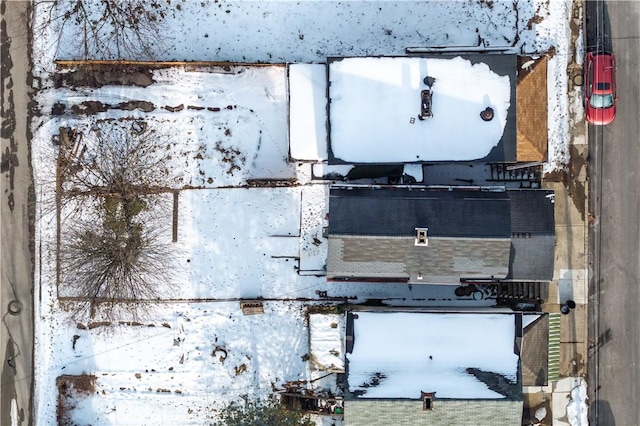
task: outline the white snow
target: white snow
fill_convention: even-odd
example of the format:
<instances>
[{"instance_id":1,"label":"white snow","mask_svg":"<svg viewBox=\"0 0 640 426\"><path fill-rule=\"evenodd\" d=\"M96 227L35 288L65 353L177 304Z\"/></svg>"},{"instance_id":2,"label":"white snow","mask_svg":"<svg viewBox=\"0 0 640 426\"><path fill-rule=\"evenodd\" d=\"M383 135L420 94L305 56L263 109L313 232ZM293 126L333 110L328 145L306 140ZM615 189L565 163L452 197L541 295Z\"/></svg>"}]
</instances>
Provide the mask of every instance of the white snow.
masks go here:
<instances>
[{"instance_id":1,"label":"white snow","mask_svg":"<svg viewBox=\"0 0 640 426\"><path fill-rule=\"evenodd\" d=\"M168 304L139 325L114 325L82 330L69 323L59 324L52 337L58 341L57 352L52 354L51 368L63 374L80 374L91 372L97 376L95 394L78 396L79 405L72 413L72 424L202 424L203 418L241 395L254 397L271 392L271 385L304 377L307 368L301 358L308 346L304 325L304 317L299 303L265 303L265 315L242 315L238 303L220 303ZM49 380L43 378L39 385L48 385ZM74 335L78 336L74 349L72 345ZM55 419L55 406L51 414ZM60 351L67 354L60 357Z\"/></svg>"},{"instance_id":2,"label":"white snow","mask_svg":"<svg viewBox=\"0 0 640 426\"><path fill-rule=\"evenodd\" d=\"M546 417L547 413L546 407L539 407L535 412L534 417L539 421L541 421Z\"/></svg>"},{"instance_id":3,"label":"white snow","mask_svg":"<svg viewBox=\"0 0 640 426\"><path fill-rule=\"evenodd\" d=\"M323 237L323 231L328 223L328 202L329 192L326 185L308 185L302 187L300 230L299 272L301 276L315 276L314 282L323 282L323 280L317 278L317 275L324 277L328 246L326 238ZM308 281L304 283L308 285Z\"/></svg>"},{"instance_id":4,"label":"white snow","mask_svg":"<svg viewBox=\"0 0 640 426\"><path fill-rule=\"evenodd\" d=\"M11 426L16 426L18 425L18 421L20 417L19 414L17 402L15 398L11 398L11 422L12 420Z\"/></svg>"},{"instance_id":5,"label":"white snow","mask_svg":"<svg viewBox=\"0 0 640 426\"><path fill-rule=\"evenodd\" d=\"M290 154L293 159L299 160L318 161L327 159L327 96L326 92L327 88L326 66L322 64L291 64L289 68L289 112Z\"/></svg>"},{"instance_id":6,"label":"white snow","mask_svg":"<svg viewBox=\"0 0 640 426\"><path fill-rule=\"evenodd\" d=\"M317 313L309 315L310 348L311 364L312 369L323 371L344 372L345 365L344 364L345 355L344 348L344 315L336 314L327 314Z\"/></svg>"},{"instance_id":7,"label":"white snow","mask_svg":"<svg viewBox=\"0 0 640 426\"><path fill-rule=\"evenodd\" d=\"M178 264L189 271L176 281L184 298L230 298L281 297L295 291L295 283L301 280L295 268L295 259L299 256L300 210L301 188L258 188L239 191L231 189L207 191L183 191L180 197L180 218L179 240L185 248L177 254Z\"/></svg>"},{"instance_id":8,"label":"white snow","mask_svg":"<svg viewBox=\"0 0 640 426\"><path fill-rule=\"evenodd\" d=\"M404 174L406 174L416 179L416 182L422 182L424 177L423 174L423 169L421 165L422 164L406 164L404 167Z\"/></svg>"},{"instance_id":9,"label":"white snow","mask_svg":"<svg viewBox=\"0 0 640 426\"><path fill-rule=\"evenodd\" d=\"M50 111L53 104L62 103L68 110L87 101L98 101L113 107L109 111L87 117L79 116L51 117L47 120L41 120L44 127L38 129L42 138L57 132L59 126L78 127L85 130L95 127L96 123L107 118L115 122L119 119L133 117L146 120L150 130L158 132L159 150L169 156L168 167L173 187L218 187L243 185L249 179L289 179L295 177L295 167L288 163L286 69L282 66L255 67L239 66L224 74L216 70L188 71L179 66L153 72L154 84L145 88L135 87L104 86L99 88L80 87L73 90L63 88L39 93L38 101L44 111ZM141 101L152 103L155 109L147 114L137 110L130 111L114 108L122 102ZM166 108L180 106L182 110L171 112Z\"/></svg>"},{"instance_id":10,"label":"white snow","mask_svg":"<svg viewBox=\"0 0 640 426\"><path fill-rule=\"evenodd\" d=\"M240 401L242 395L263 399L284 382L315 377L301 357L311 351L304 302L289 299L316 298L318 290L359 302L368 299L390 299L400 306L431 298L440 306L460 306L451 286L435 286L427 292L419 286L407 287L351 283L327 283L323 276L327 246L322 234L328 214L328 182L313 181L313 177L346 175L351 167L288 163L289 148L294 159L316 162L326 158L320 111L327 100L315 95L325 89L326 79L319 78L328 56L400 56L410 46L462 46L509 47L515 52L539 56L553 46L557 53L549 62L549 116L550 156L546 172L565 167L568 153L568 106L566 98L569 2L517 2L517 15L511 2L452 2L400 1L340 2L308 1L296 2L223 0L214 2L178 1L159 5L167 17L159 30L163 42L155 45L154 59L244 62L228 69L172 67L152 72L155 83L147 87L53 88L54 59L81 58L72 27L47 27L34 38L33 55L37 105L40 112L33 120L32 158L37 200L36 245L34 423L49 424L56 416L58 375L87 373L97 375L96 393L73 397L72 424L207 424L228 401ZM58 298L55 282L55 217L53 208L56 148L50 141L62 125L86 132L98 123L126 123L119 119L144 119L170 156L167 167L171 188L195 188L179 192L179 238L175 246L176 277L171 283L174 300L161 305L135 325L116 324L80 330ZM440 327L422 328L432 340L416 342L454 382L439 374L438 395L498 396L472 377L459 374L454 363L513 376L517 359L513 352L513 322L498 314L486 328L477 329L489 316L473 315L474 320L462 322L433 315ZM466 76L487 78L491 100L500 110L491 132L478 131L479 147L468 156L482 156L501 133L508 100L501 93L502 82L488 71L456 59ZM113 109L93 115L50 116L52 106L59 101L69 109L86 101L99 101L113 106L127 101L146 101L156 106L152 112ZM464 103L465 94L448 85L445 73L435 83L434 112L444 111L443 95ZM264 315L243 316L237 300L226 302L219 299L259 296L283 300L264 301ZM366 158L405 157L404 147L395 143L366 147ZM380 390L418 393L414 379L401 367L397 379L407 378L407 388L389 379ZM448 343L449 333L471 337L474 350L452 355L453 343ZM36 28L44 22L52 5L57 15L68 2L40 2L35 12ZM289 180L292 186L245 188L254 179ZM360 345L375 349L371 356L381 354L377 339L363 331ZM472 104L482 102L481 87L467 86ZM387 344L382 354L409 357ZM404 171L419 180L420 170L408 166ZM429 62L430 69L452 70L443 64ZM438 114L432 121L413 126L437 127ZM409 338L404 332L392 337L405 344ZM292 104L295 110L291 128L288 122ZM338 101L346 109L358 104ZM73 225L73 217L65 217L65 226ZM538 14L541 23L527 25ZM444 150L447 156L468 154ZM411 116L419 103L411 100ZM487 349L479 341L496 343ZM253 62L272 64L254 68ZM433 372L421 364L421 373ZM182 106L181 112L165 108Z\"/></svg>"},{"instance_id":11,"label":"white snow","mask_svg":"<svg viewBox=\"0 0 640 426\"><path fill-rule=\"evenodd\" d=\"M474 368L503 375L508 380L516 383L519 358L514 352L515 324L513 315L505 314L395 313L358 312L354 324L354 351L347 355L349 368L348 376L350 391L365 391L363 398L420 398L420 391L435 392L438 398L476 399L494 399L503 397L467 372L466 368ZM382 374L379 384L369 385L376 374Z\"/></svg>"},{"instance_id":12,"label":"white snow","mask_svg":"<svg viewBox=\"0 0 640 426\"><path fill-rule=\"evenodd\" d=\"M579 378L579 384L571 390L569 403L567 407L567 418L571 426L588 426L589 423L588 418L587 393L587 385L583 378Z\"/></svg>"},{"instance_id":13,"label":"white snow","mask_svg":"<svg viewBox=\"0 0 640 426\"><path fill-rule=\"evenodd\" d=\"M569 120L570 118L567 93L568 81L567 65L570 58L570 44L571 35L568 23L572 15L572 3L563 1L549 2L547 16L555 18L544 21L537 29L540 39L545 39L555 47L555 54L548 62L547 76L548 84L548 159L544 166L544 172L548 173L557 170L561 170L569 163L569 145L571 140ZM551 25L551 21L555 21L556 25Z\"/></svg>"},{"instance_id":14,"label":"white snow","mask_svg":"<svg viewBox=\"0 0 640 426\"><path fill-rule=\"evenodd\" d=\"M553 42L542 32L544 28L552 28L558 23L553 15L549 16L547 2L539 0L518 4L518 14L514 13L512 2L477 3L409 0L405 1L373 1L365 2L310 0L298 2L278 1L219 0L214 2L186 1L159 4L159 9L165 13L165 23L158 28L161 36L152 53L155 58L165 60L205 60L243 62L324 62L327 56L371 56L404 54L406 47L426 46L467 47L471 46L496 47L511 47L529 52L546 50ZM55 33L43 40L38 40L38 48L45 54L40 58L45 62L50 62L52 58L81 58L84 52L79 48L72 24L60 34ZM546 19L538 25L526 25L537 14ZM45 20L44 11L38 15L40 20ZM103 52L93 52L101 60Z\"/></svg>"},{"instance_id":15,"label":"white snow","mask_svg":"<svg viewBox=\"0 0 640 426\"><path fill-rule=\"evenodd\" d=\"M334 156L344 161L355 163L475 160L486 156L502 137L511 100L509 77L496 75L485 63L472 64L469 60L458 57L451 59L417 58L346 58L329 63L331 144ZM421 91L428 88L423 81L427 75L436 79L432 87L433 117L422 120L417 117L421 111ZM494 110L495 119L483 122L479 114L488 106Z\"/></svg>"},{"instance_id":16,"label":"white snow","mask_svg":"<svg viewBox=\"0 0 640 426\"><path fill-rule=\"evenodd\" d=\"M522 326L523 330L529 325L538 319L542 315L536 314L524 314L522 317Z\"/></svg>"}]
</instances>

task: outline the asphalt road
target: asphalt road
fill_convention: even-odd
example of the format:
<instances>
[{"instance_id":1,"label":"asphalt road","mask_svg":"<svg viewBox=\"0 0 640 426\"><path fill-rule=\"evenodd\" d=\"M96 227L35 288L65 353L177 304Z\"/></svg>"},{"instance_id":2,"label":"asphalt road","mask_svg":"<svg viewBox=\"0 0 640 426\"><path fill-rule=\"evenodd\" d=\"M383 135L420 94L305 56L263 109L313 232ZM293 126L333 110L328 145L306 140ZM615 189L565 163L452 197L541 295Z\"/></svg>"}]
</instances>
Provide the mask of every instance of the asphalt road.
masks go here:
<instances>
[{"instance_id":1,"label":"asphalt road","mask_svg":"<svg viewBox=\"0 0 640 426\"><path fill-rule=\"evenodd\" d=\"M614 52L617 58L618 105L616 122L604 127L589 126L590 155L590 209L595 216L590 229L590 239L592 275L590 283L590 314L589 332L591 345L589 363L590 424L612 426L638 425L640 420L640 318L638 314L640 301L640 1L611 1L599 4L600 18L593 16L587 22L588 48L594 49L599 45ZM595 4L587 4L587 8L594 12Z\"/></svg>"},{"instance_id":2,"label":"asphalt road","mask_svg":"<svg viewBox=\"0 0 640 426\"><path fill-rule=\"evenodd\" d=\"M29 163L29 143L27 125L27 115L29 98L28 79L29 68L28 37L26 22L27 2L4 1L0 3L2 14L1 76L2 80L1 182L0 195L1 242L0 309L2 320L0 327L0 348L2 352L0 414L0 425L33 425L31 405L32 400L33 342L33 281L32 258L29 246L29 222L28 196L32 181Z\"/></svg>"}]
</instances>

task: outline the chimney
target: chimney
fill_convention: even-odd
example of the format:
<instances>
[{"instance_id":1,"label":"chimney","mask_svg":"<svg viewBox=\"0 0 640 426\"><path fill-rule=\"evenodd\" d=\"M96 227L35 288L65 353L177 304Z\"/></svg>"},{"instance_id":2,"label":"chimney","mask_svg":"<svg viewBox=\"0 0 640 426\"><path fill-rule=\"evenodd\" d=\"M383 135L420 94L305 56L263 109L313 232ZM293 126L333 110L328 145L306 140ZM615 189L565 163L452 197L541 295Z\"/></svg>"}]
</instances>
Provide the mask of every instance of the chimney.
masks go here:
<instances>
[{"instance_id":1,"label":"chimney","mask_svg":"<svg viewBox=\"0 0 640 426\"><path fill-rule=\"evenodd\" d=\"M428 246L428 241L427 234L428 228L415 228L416 231L415 246Z\"/></svg>"}]
</instances>

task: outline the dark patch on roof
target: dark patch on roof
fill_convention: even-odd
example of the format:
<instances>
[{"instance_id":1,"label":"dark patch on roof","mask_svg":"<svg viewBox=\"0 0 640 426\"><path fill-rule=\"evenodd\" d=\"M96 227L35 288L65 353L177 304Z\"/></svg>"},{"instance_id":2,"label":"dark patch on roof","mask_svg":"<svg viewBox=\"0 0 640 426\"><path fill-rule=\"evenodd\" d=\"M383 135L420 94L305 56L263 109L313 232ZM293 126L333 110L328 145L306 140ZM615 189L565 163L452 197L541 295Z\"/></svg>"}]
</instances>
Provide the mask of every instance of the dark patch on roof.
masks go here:
<instances>
[{"instance_id":1,"label":"dark patch on roof","mask_svg":"<svg viewBox=\"0 0 640 426\"><path fill-rule=\"evenodd\" d=\"M349 188L332 188L330 192L330 210L329 235L405 236L414 236L416 227L428 228L428 237L487 238L509 238L511 234L511 221L508 194L503 192L469 191L449 191L397 188L391 189Z\"/></svg>"},{"instance_id":2,"label":"dark patch on roof","mask_svg":"<svg viewBox=\"0 0 640 426\"><path fill-rule=\"evenodd\" d=\"M474 376L480 381L484 383L489 389L502 395L508 400L514 401L518 401L522 399L522 387L518 380L512 381L503 375L498 373L485 371L475 368L467 368L466 372Z\"/></svg>"},{"instance_id":3,"label":"dark patch on roof","mask_svg":"<svg viewBox=\"0 0 640 426\"><path fill-rule=\"evenodd\" d=\"M353 167L347 174L346 178L350 180L369 178L394 177L399 178L402 176L404 167L403 165L377 165L362 165Z\"/></svg>"},{"instance_id":4,"label":"dark patch on roof","mask_svg":"<svg viewBox=\"0 0 640 426\"><path fill-rule=\"evenodd\" d=\"M550 190L510 190L508 192L511 203L511 214L512 244L509 271L506 279L513 280L525 280L548 281L553 279L555 248L555 226L553 196L554 192Z\"/></svg>"},{"instance_id":5,"label":"dark patch on roof","mask_svg":"<svg viewBox=\"0 0 640 426\"><path fill-rule=\"evenodd\" d=\"M353 313L349 312L346 318L346 329L345 333L346 337L346 353L353 353L353 347L355 342L354 323L354 318ZM348 359L345 359L348 363Z\"/></svg>"},{"instance_id":6,"label":"dark patch on roof","mask_svg":"<svg viewBox=\"0 0 640 426\"><path fill-rule=\"evenodd\" d=\"M388 377L383 373L375 372L370 374L368 382L364 382L357 386L361 389L354 390L352 393L354 397L359 397L365 395L367 391L367 388L376 387Z\"/></svg>"}]
</instances>

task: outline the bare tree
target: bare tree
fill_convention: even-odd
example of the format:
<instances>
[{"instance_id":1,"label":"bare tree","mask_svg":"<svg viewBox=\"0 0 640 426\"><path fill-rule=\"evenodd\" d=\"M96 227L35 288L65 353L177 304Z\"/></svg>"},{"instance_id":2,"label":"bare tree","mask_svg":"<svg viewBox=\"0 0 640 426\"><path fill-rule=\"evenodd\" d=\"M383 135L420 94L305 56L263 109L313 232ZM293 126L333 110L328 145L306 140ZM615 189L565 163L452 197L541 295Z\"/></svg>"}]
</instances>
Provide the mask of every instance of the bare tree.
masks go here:
<instances>
[{"instance_id":1,"label":"bare tree","mask_svg":"<svg viewBox=\"0 0 640 426\"><path fill-rule=\"evenodd\" d=\"M170 256L171 252L166 237L162 235L163 229L152 222L145 222L139 216L149 203L141 196L125 198L104 197L99 215L101 220L76 222L65 235L61 245L60 258L62 277L74 287L74 291L80 295L77 313L82 315L88 309L92 318L101 307L112 309L114 305L120 305L128 312L136 316L147 303L156 301L163 296L171 276Z\"/></svg>"},{"instance_id":2,"label":"bare tree","mask_svg":"<svg viewBox=\"0 0 640 426\"><path fill-rule=\"evenodd\" d=\"M162 48L162 23L166 15L165 8L171 4L169 0L38 0L34 2L36 14L34 33L37 37L52 31L54 41L65 40L71 43L73 52L81 52L84 59L109 59L113 60L128 59L153 59L158 49Z\"/></svg>"},{"instance_id":3,"label":"bare tree","mask_svg":"<svg viewBox=\"0 0 640 426\"><path fill-rule=\"evenodd\" d=\"M157 133L154 129L148 129L145 121L136 120L103 120L95 123L87 132L80 133L76 129L62 128L59 140L60 149L59 164L59 189L63 196L88 195L116 196L126 198L138 195L166 191L169 172L167 166L168 155L166 149L168 142L165 136Z\"/></svg>"},{"instance_id":4,"label":"bare tree","mask_svg":"<svg viewBox=\"0 0 640 426\"><path fill-rule=\"evenodd\" d=\"M75 314L88 314L93 318L102 307L102 314L115 311L113 306L122 306L124 311L135 316L147 303L161 299L171 278L171 248L166 227L162 226L161 215L165 208L159 194L168 191L165 164L167 158L155 133L136 126L132 129L122 124L109 121L93 129L86 137L64 128L60 148L58 197L60 205L74 212L66 216L59 244L59 265L62 282L72 287L77 302ZM71 147L67 146L70 140L74 141Z\"/></svg>"}]
</instances>

